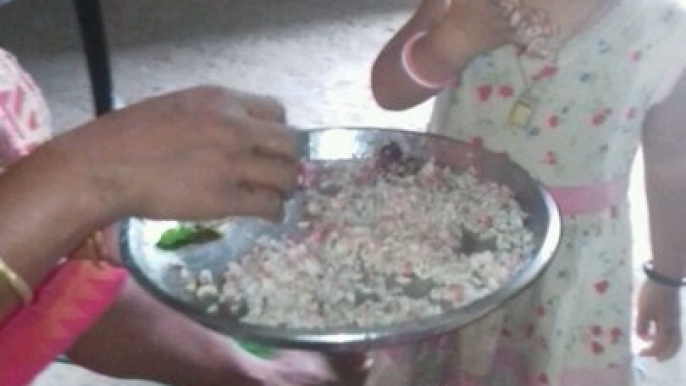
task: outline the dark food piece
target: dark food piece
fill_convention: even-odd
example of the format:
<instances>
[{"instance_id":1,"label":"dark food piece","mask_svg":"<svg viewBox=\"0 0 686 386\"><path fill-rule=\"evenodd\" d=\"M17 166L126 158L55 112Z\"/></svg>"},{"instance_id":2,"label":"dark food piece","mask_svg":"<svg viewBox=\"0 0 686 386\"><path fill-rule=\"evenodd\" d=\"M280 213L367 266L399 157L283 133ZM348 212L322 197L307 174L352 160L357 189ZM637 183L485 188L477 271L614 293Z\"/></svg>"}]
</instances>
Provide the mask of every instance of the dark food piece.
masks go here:
<instances>
[{"instance_id":1,"label":"dark food piece","mask_svg":"<svg viewBox=\"0 0 686 386\"><path fill-rule=\"evenodd\" d=\"M406 155L398 143L393 141L380 148L377 155L376 163L376 167L383 172L397 175L402 177L415 174L421 169L424 163L421 159L410 155Z\"/></svg>"},{"instance_id":2,"label":"dark food piece","mask_svg":"<svg viewBox=\"0 0 686 386\"><path fill-rule=\"evenodd\" d=\"M394 170L399 176L403 177L417 174L421 169L424 163L423 161L416 157L408 156L402 160L397 166L396 170Z\"/></svg>"},{"instance_id":3,"label":"dark food piece","mask_svg":"<svg viewBox=\"0 0 686 386\"><path fill-rule=\"evenodd\" d=\"M380 148L377 156L379 161L382 163L389 163L398 162L403 159L404 154L401 148L397 142L390 142L390 143Z\"/></svg>"}]
</instances>

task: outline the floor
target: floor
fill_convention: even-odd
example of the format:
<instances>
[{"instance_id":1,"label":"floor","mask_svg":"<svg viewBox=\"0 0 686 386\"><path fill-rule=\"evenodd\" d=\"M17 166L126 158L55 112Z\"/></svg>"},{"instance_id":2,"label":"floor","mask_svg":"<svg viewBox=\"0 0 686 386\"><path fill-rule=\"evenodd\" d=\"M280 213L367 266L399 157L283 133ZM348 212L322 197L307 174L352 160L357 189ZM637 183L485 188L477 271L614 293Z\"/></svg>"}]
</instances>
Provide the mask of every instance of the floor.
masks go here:
<instances>
[{"instance_id":1,"label":"floor","mask_svg":"<svg viewBox=\"0 0 686 386\"><path fill-rule=\"evenodd\" d=\"M217 83L276 96L287 105L291 123L301 127L363 125L414 129L422 127L428 116L428 106L424 105L407 112L393 113L382 111L374 105L368 90L369 67L377 51L407 15L414 0L205 0L183 1L145 0L104 0L112 44L114 72L118 95L124 100L129 101L199 83ZM55 127L61 130L76 126L91 116L88 85L70 0L20 0L0 9L0 46L12 50L36 77L53 110ZM137 381L116 381L63 365L56 365L38 379L34 386L64 385L142 386L151 384ZM642 385L676 386L686 384L686 353L666 364L657 365L649 361L639 363L645 378ZM644 198L640 187L643 178L638 166L632 189L633 213L636 226L635 245L637 256L647 256L648 248Z\"/></svg>"}]
</instances>

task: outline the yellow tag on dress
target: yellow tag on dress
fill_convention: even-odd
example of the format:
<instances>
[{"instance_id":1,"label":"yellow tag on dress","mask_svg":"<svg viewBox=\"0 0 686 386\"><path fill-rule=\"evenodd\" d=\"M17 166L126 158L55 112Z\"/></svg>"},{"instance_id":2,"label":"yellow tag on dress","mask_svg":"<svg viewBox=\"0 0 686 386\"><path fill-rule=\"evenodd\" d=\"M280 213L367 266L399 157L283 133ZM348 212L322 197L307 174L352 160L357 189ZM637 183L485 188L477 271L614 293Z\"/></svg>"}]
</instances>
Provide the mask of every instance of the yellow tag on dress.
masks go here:
<instances>
[{"instance_id":1,"label":"yellow tag on dress","mask_svg":"<svg viewBox=\"0 0 686 386\"><path fill-rule=\"evenodd\" d=\"M527 101L523 100L518 100L514 105L509 115L508 120L509 124L518 128L523 128L528 127L533 115L534 111L532 107Z\"/></svg>"},{"instance_id":2,"label":"yellow tag on dress","mask_svg":"<svg viewBox=\"0 0 686 386\"><path fill-rule=\"evenodd\" d=\"M515 102L510 112L508 119L508 123L514 127L519 128L528 128L531 124L540 99L533 92L533 88L529 87Z\"/></svg>"}]
</instances>

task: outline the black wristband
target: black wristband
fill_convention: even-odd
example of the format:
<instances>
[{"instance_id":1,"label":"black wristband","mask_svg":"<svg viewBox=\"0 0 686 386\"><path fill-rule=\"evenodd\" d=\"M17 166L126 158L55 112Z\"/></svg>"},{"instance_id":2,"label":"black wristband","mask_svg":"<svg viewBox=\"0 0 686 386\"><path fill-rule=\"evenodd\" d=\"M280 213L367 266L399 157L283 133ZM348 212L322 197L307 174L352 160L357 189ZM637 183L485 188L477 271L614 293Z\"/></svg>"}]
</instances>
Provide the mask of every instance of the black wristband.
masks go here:
<instances>
[{"instance_id":1,"label":"black wristband","mask_svg":"<svg viewBox=\"0 0 686 386\"><path fill-rule=\"evenodd\" d=\"M664 286L675 288L678 288L686 286L686 278L677 279L665 276L655 271L652 262L646 262L643 266L643 270L648 278L653 281Z\"/></svg>"}]
</instances>

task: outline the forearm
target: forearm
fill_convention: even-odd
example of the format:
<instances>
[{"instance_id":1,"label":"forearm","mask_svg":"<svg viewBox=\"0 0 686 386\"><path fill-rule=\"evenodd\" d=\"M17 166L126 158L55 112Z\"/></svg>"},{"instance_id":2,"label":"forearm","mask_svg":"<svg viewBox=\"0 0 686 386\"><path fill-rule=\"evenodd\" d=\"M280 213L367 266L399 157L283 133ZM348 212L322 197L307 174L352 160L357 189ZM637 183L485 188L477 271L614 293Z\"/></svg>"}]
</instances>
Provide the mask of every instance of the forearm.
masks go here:
<instances>
[{"instance_id":1,"label":"forearm","mask_svg":"<svg viewBox=\"0 0 686 386\"><path fill-rule=\"evenodd\" d=\"M440 90L424 88L411 80L402 64L402 51L407 41L417 34L423 32L428 34L416 43L410 55L418 73L430 80L439 81L454 78L469 59L471 49L465 50L455 58L454 48L465 44L455 37L455 24L444 22L450 1L436 0L422 0L420 6L411 18L386 45L377 58L372 69L372 89L376 100L379 105L390 110L403 110L414 106L435 95Z\"/></svg>"},{"instance_id":2,"label":"forearm","mask_svg":"<svg viewBox=\"0 0 686 386\"><path fill-rule=\"evenodd\" d=\"M405 42L414 35L407 31L403 35L407 39L389 44L378 57L373 67L372 74L372 87L376 101L384 108L391 110L403 110L414 106L432 97L442 90L423 87L412 80L408 75L402 63L402 53ZM440 82L458 77L473 55L467 44L451 39L442 23L425 31L418 30L413 33L427 32L427 35L416 43L411 53L411 59L418 73L430 80ZM450 49L454 50L454 46L464 44L465 49L460 57L450 57L446 52Z\"/></svg>"},{"instance_id":3,"label":"forearm","mask_svg":"<svg viewBox=\"0 0 686 386\"><path fill-rule=\"evenodd\" d=\"M686 201L686 152L686 113L683 107L683 102L686 98L686 76L682 76L669 98L650 110L646 119L643 138L646 184L654 267L658 273L674 278L678 278L686 274Z\"/></svg>"},{"instance_id":4,"label":"forearm","mask_svg":"<svg viewBox=\"0 0 686 386\"><path fill-rule=\"evenodd\" d=\"M32 287L37 287L46 276L58 259L70 251L93 230L105 221L99 208L98 198L80 180L77 169L69 167L70 160L47 145L17 163L0 176L0 255L9 267ZM8 315L20 300L5 281L0 287L0 321Z\"/></svg>"},{"instance_id":5,"label":"forearm","mask_svg":"<svg viewBox=\"0 0 686 386\"><path fill-rule=\"evenodd\" d=\"M387 45L377 59L372 72L372 86L376 100L384 108L398 110L409 108L431 97L459 78L464 70L477 55L510 43L510 26L503 16L501 8L492 2L467 1L423 0L416 13ZM426 34L417 41L412 39L422 33Z\"/></svg>"},{"instance_id":6,"label":"forearm","mask_svg":"<svg viewBox=\"0 0 686 386\"><path fill-rule=\"evenodd\" d=\"M684 199L686 195L686 157L681 156L670 160L664 160L664 156L648 153L646 157L646 188L648 200L653 265L655 270L663 275L674 278L679 278L686 275L686 203Z\"/></svg>"}]
</instances>

